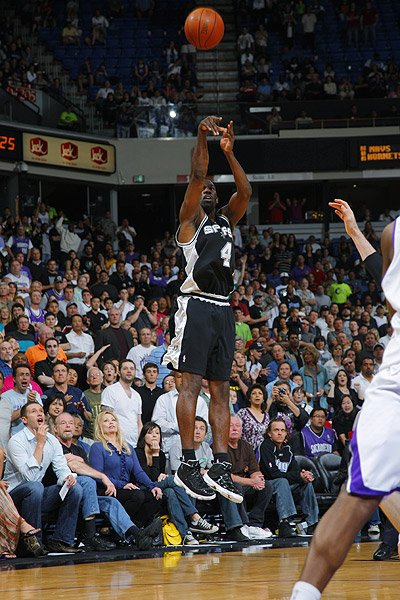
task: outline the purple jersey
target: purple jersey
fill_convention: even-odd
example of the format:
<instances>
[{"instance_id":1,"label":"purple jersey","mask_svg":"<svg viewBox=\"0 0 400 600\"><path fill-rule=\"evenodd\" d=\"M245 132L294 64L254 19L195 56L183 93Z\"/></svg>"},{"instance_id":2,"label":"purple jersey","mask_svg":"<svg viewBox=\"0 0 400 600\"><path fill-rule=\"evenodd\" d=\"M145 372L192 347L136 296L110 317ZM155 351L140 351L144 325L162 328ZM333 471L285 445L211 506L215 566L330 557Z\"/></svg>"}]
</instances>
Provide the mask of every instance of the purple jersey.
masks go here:
<instances>
[{"instance_id":1,"label":"purple jersey","mask_svg":"<svg viewBox=\"0 0 400 600\"><path fill-rule=\"evenodd\" d=\"M336 448L336 436L334 430L324 427L320 435L316 434L311 428L309 424L302 429L303 443L304 441L305 456L311 459L319 454L326 453L332 453Z\"/></svg>"},{"instance_id":2,"label":"purple jersey","mask_svg":"<svg viewBox=\"0 0 400 600\"><path fill-rule=\"evenodd\" d=\"M44 321L45 313L43 309L40 309L39 315L36 315L31 309L31 307L27 307L28 316L30 323L44 323Z\"/></svg>"}]
</instances>

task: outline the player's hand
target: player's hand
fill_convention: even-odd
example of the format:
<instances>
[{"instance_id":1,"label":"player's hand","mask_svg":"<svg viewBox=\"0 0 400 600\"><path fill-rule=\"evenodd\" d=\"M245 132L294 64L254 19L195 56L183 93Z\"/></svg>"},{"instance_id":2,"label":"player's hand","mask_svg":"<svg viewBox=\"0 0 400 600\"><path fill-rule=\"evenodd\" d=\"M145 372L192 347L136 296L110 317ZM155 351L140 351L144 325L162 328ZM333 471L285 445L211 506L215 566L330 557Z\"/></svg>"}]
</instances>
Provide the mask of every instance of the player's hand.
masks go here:
<instances>
[{"instance_id":1,"label":"player's hand","mask_svg":"<svg viewBox=\"0 0 400 600\"><path fill-rule=\"evenodd\" d=\"M203 130L212 132L214 136L218 136L220 131L224 132L224 128L217 125L217 122L222 120L222 117L210 116L209 116L202 120L199 126L200 129Z\"/></svg>"},{"instance_id":2,"label":"player's hand","mask_svg":"<svg viewBox=\"0 0 400 600\"><path fill-rule=\"evenodd\" d=\"M333 202L329 202L329 206L335 209L335 213L341 218L344 223L346 232L352 238L356 233L360 232L359 228L356 222L354 214L348 203L343 200L339 199L335 199Z\"/></svg>"},{"instance_id":3,"label":"player's hand","mask_svg":"<svg viewBox=\"0 0 400 600\"><path fill-rule=\"evenodd\" d=\"M229 121L231 122L227 125L229 126L223 130L223 134L220 142L220 146L224 153L228 154L232 152L233 151L234 139L233 125L233 121Z\"/></svg>"}]
</instances>

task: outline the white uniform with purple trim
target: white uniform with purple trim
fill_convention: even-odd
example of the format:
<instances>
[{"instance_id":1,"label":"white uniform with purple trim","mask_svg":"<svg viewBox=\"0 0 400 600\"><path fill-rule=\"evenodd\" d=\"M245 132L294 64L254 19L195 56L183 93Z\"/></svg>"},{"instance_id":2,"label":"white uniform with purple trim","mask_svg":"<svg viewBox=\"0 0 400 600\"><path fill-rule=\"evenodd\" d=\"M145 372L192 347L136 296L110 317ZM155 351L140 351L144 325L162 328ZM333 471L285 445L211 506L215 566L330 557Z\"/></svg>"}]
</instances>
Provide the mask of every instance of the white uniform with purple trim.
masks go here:
<instances>
[{"instance_id":1,"label":"white uniform with purple trim","mask_svg":"<svg viewBox=\"0 0 400 600\"><path fill-rule=\"evenodd\" d=\"M349 477L346 491L364 495L385 495L400 489L400 466L399 462L400 452L400 223L398 218L394 222L393 237L393 259L382 281L382 288L388 301L395 311L391 321L394 332L385 350L381 367L366 392L364 402L351 443L353 455L349 469Z\"/></svg>"}]
</instances>

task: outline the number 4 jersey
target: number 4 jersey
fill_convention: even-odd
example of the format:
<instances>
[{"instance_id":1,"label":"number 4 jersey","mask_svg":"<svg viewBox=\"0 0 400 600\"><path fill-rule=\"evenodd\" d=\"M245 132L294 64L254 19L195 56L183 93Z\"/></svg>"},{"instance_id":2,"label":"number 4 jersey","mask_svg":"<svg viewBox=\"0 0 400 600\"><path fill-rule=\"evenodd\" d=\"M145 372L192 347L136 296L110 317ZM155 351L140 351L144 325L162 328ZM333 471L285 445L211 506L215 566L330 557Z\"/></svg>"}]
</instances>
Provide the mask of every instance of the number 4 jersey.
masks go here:
<instances>
[{"instance_id":1,"label":"number 4 jersey","mask_svg":"<svg viewBox=\"0 0 400 600\"><path fill-rule=\"evenodd\" d=\"M179 229L176 236L178 246L182 249L185 261L184 267L186 274L186 278L180 289L181 293L209 297L213 299L226 301L229 294L234 287L233 274L235 263L235 257L232 232L228 218L218 213L214 222L206 214L191 241L187 243L178 242Z\"/></svg>"}]
</instances>

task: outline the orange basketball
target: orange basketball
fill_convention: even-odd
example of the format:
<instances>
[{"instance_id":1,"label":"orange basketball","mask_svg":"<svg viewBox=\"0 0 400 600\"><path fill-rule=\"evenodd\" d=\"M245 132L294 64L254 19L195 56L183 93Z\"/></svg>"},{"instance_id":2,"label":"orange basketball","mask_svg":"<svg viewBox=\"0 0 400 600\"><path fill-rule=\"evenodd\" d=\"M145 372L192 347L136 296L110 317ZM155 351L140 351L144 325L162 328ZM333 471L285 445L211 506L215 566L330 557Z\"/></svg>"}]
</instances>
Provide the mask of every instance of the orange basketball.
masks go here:
<instances>
[{"instance_id":1,"label":"orange basketball","mask_svg":"<svg viewBox=\"0 0 400 600\"><path fill-rule=\"evenodd\" d=\"M213 48L219 44L224 34L224 23L219 13L211 8L204 7L200 7L191 12L186 19L185 24L185 34L188 41L198 49L206 50Z\"/></svg>"}]
</instances>

